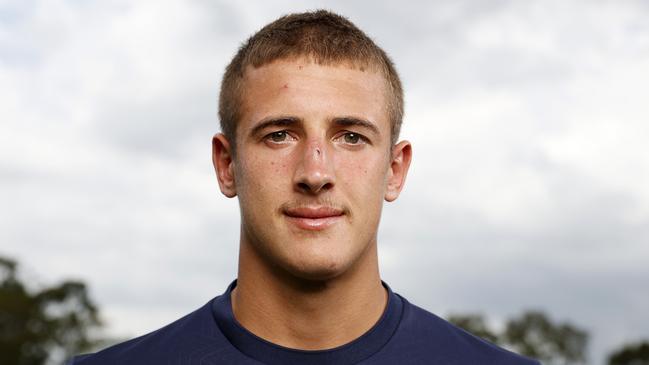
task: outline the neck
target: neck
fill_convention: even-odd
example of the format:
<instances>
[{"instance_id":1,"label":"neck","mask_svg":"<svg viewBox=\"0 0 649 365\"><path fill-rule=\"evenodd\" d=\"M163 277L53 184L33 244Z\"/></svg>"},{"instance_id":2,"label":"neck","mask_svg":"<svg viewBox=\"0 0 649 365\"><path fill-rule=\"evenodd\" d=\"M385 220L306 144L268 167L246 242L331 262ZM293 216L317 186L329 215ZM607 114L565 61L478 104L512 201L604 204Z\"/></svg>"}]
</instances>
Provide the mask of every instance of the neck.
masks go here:
<instances>
[{"instance_id":1,"label":"neck","mask_svg":"<svg viewBox=\"0 0 649 365\"><path fill-rule=\"evenodd\" d=\"M231 296L233 313L238 322L250 332L272 343L290 348L306 350L320 350L334 348L350 342L364 334L378 322L387 304L387 293L381 282L378 269L376 241L369 245L367 250L349 270L333 278L324 280L312 280L299 278L267 263L250 244L242 240L240 248L238 283Z\"/></svg>"}]
</instances>

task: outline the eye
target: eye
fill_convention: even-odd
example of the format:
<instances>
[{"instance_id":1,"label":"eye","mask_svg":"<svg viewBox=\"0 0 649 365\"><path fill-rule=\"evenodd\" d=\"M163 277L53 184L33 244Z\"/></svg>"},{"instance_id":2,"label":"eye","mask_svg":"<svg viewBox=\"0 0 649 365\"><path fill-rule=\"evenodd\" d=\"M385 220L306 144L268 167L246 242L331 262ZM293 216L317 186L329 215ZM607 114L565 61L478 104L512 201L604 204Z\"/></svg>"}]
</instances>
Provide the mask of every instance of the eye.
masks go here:
<instances>
[{"instance_id":1,"label":"eye","mask_svg":"<svg viewBox=\"0 0 649 365\"><path fill-rule=\"evenodd\" d=\"M354 132L348 131L344 131L336 138L339 142L351 147L360 147L366 144L371 144L370 140L362 134Z\"/></svg>"},{"instance_id":2,"label":"eye","mask_svg":"<svg viewBox=\"0 0 649 365\"><path fill-rule=\"evenodd\" d=\"M350 132L345 134L344 135L343 137L345 142L351 144L357 144L362 141L361 137L359 134Z\"/></svg>"},{"instance_id":3,"label":"eye","mask_svg":"<svg viewBox=\"0 0 649 365\"><path fill-rule=\"evenodd\" d=\"M266 137L268 138L273 142L279 143L284 142L288 139L289 135L286 131L278 131L271 133Z\"/></svg>"}]
</instances>

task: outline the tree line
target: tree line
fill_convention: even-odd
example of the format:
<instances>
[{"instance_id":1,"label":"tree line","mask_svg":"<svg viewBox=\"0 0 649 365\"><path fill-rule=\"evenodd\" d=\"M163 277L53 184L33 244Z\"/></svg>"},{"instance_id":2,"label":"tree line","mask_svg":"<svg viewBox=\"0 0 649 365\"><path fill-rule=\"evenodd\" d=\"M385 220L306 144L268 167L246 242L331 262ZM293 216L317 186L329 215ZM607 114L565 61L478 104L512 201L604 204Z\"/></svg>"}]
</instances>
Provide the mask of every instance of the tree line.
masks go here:
<instances>
[{"instance_id":1,"label":"tree line","mask_svg":"<svg viewBox=\"0 0 649 365\"><path fill-rule=\"evenodd\" d=\"M87 286L79 280L67 280L54 285L37 288L32 284L24 282L18 272L18 263L14 260L0 256L0 362L4 365L45 365L59 363L73 355L98 349L110 342L100 336L102 324L98 307L89 295ZM479 314L460 314L448 316L448 320L459 327L488 341L527 356L538 359L545 365L579 365L588 363L586 357L589 334L571 323L555 323L542 311L526 311L519 316L508 319L501 331L489 327L487 319ZM626 344L608 356L608 365L649 365L649 340Z\"/></svg>"},{"instance_id":2,"label":"tree line","mask_svg":"<svg viewBox=\"0 0 649 365\"><path fill-rule=\"evenodd\" d=\"M550 320L547 315L540 311L527 311L519 316L508 319L502 331L495 331L487 325L487 320L481 314L466 314L452 315L447 318L453 324L488 341L512 350L520 354L540 360L545 365L579 365L587 363L587 348L589 335L586 331L577 327L570 323L556 323ZM627 344L609 354L607 365L649 365L649 341L645 340Z\"/></svg>"}]
</instances>

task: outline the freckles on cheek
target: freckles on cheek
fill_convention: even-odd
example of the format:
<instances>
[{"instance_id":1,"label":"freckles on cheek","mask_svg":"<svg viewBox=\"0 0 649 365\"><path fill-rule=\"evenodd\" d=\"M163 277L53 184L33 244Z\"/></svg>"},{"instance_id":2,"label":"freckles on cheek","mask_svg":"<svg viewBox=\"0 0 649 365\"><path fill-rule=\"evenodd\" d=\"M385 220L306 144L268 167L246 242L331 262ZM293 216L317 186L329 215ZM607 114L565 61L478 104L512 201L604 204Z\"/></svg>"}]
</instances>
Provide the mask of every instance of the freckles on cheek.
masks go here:
<instances>
[{"instance_id":1,"label":"freckles on cheek","mask_svg":"<svg viewBox=\"0 0 649 365\"><path fill-rule=\"evenodd\" d=\"M275 169L283 168L284 166L284 164L275 160L271 160L270 162L270 166Z\"/></svg>"},{"instance_id":2,"label":"freckles on cheek","mask_svg":"<svg viewBox=\"0 0 649 365\"><path fill-rule=\"evenodd\" d=\"M343 172L343 174L347 174L359 176L367 176L368 170L367 165L361 161L363 159L349 159L344 161L343 165L339 166L339 171Z\"/></svg>"},{"instance_id":3,"label":"freckles on cheek","mask_svg":"<svg viewBox=\"0 0 649 365\"><path fill-rule=\"evenodd\" d=\"M359 158L353 158L345 160L345 165L344 169L354 173L355 175L359 175L365 177L371 175L375 168L376 164L375 162L367 159Z\"/></svg>"},{"instance_id":4,"label":"freckles on cheek","mask_svg":"<svg viewBox=\"0 0 649 365\"><path fill-rule=\"evenodd\" d=\"M282 162L272 161L270 161L270 168L275 174L279 174L283 173L286 169L286 163Z\"/></svg>"},{"instance_id":5,"label":"freckles on cheek","mask_svg":"<svg viewBox=\"0 0 649 365\"><path fill-rule=\"evenodd\" d=\"M367 183L375 185L384 180L386 172L386 164L383 160L358 158L347 161L345 169L352 174L350 175Z\"/></svg>"}]
</instances>

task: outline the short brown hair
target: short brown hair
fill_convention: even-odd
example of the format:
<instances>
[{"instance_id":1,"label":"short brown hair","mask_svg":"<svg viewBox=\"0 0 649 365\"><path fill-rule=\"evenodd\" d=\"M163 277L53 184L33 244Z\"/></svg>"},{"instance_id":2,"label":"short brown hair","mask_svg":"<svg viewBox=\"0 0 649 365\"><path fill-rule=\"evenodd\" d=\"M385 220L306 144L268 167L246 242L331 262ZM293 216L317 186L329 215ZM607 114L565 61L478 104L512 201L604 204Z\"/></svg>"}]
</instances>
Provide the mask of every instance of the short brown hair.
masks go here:
<instances>
[{"instance_id":1,"label":"short brown hair","mask_svg":"<svg viewBox=\"0 0 649 365\"><path fill-rule=\"evenodd\" d=\"M387 81L388 88L388 102L387 109L391 125L391 138L392 144L396 143L403 117L403 93L400 79L392 62L385 52L374 43L369 37L346 18L326 10L292 14L283 16L264 27L248 39L240 48L226 69L221 86L219 102L219 118L222 131L231 143L234 150L237 125L240 116L244 74L248 65L257 68L277 60L307 57L319 64L332 64L347 63L362 70L366 68L373 68L382 73Z\"/></svg>"}]
</instances>

